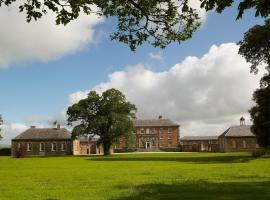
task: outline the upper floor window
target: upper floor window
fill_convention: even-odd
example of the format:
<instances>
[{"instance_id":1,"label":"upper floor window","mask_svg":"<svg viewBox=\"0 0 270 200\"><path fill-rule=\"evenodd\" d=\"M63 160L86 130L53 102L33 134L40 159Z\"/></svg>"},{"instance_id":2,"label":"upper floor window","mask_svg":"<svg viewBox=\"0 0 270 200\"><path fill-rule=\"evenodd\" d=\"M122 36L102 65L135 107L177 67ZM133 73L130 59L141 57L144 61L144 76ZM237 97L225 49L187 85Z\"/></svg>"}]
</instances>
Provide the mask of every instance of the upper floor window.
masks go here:
<instances>
[{"instance_id":1,"label":"upper floor window","mask_svg":"<svg viewBox=\"0 0 270 200\"><path fill-rule=\"evenodd\" d=\"M149 128L146 129L146 134L149 134L150 132Z\"/></svg>"},{"instance_id":2,"label":"upper floor window","mask_svg":"<svg viewBox=\"0 0 270 200\"><path fill-rule=\"evenodd\" d=\"M32 144L31 143L27 143L27 151L32 151Z\"/></svg>"},{"instance_id":3,"label":"upper floor window","mask_svg":"<svg viewBox=\"0 0 270 200\"><path fill-rule=\"evenodd\" d=\"M39 148L40 151L45 151L45 144L44 143L40 143Z\"/></svg>"},{"instance_id":4,"label":"upper floor window","mask_svg":"<svg viewBox=\"0 0 270 200\"><path fill-rule=\"evenodd\" d=\"M159 131L160 134L164 133L163 132L163 128L160 128Z\"/></svg>"},{"instance_id":5,"label":"upper floor window","mask_svg":"<svg viewBox=\"0 0 270 200\"><path fill-rule=\"evenodd\" d=\"M140 131L141 134L144 134L145 130L144 132L144 128L141 128Z\"/></svg>"},{"instance_id":6,"label":"upper floor window","mask_svg":"<svg viewBox=\"0 0 270 200\"><path fill-rule=\"evenodd\" d=\"M61 146L61 151L66 151L66 143L62 143Z\"/></svg>"},{"instance_id":7,"label":"upper floor window","mask_svg":"<svg viewBox=\"0 0 270 200\"><path fill-rule=\"evenodd\" d=\"M168 132L169 134L173 133L173 129L172 128L168 128Z\"/></svg>"},{"instance_id":8,"label":"upper floor window","mask_svg":"<svg viewBox=\"0 0 270 200\"><path fill-rule=\"evenodd\" d=\"M56 143L52 143L51 145L51 149L52 151L56 151L57 150L57 146Z\"/></svg>"}]
</instances>

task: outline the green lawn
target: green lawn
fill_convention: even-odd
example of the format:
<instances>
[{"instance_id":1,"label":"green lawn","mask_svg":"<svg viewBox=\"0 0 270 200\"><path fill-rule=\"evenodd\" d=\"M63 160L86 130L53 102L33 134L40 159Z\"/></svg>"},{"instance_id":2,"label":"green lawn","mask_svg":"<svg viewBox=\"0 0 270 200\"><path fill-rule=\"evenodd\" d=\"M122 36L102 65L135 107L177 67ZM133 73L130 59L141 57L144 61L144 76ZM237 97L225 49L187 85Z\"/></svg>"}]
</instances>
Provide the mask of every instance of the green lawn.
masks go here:
<instances>
[{"instance_id":1,"label":"green lawn","mask_svg":"<svg viewBox=\"0 0 270 200\"><path fill-rule=\"evenodd\" d=\"M28 200L32 199L63 200L99 199L122 200L137 200L141 199L150 200L158 200L162 199L167 200L173 199L182 200L194 199L207 200L229 200L270 199L270 158L263 158L255 159L251 158L249 154L242 153L228 154L181 154L142 154L116 155L109 157L102 157L98 156L88 157L37 157L18 159L7 157L0 157L0 200L13 199L19 200L22 199Z\"/></svg>"}]
</instances>

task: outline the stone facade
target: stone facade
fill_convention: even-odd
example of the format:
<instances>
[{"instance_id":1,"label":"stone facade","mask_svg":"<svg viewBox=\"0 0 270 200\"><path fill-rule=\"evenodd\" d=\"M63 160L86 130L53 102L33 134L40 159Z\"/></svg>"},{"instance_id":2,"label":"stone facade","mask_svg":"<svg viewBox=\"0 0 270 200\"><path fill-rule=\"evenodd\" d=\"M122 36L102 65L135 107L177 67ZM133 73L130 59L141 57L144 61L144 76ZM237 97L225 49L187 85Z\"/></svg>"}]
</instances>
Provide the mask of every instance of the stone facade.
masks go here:
<instances>
[{"instance_id":1,"label":"stone facade","mask_svg":"<svg viewBox=\"0 0 270 200\"><path fill-rule=\"evenodd\" d=\"M103 154L103 149L102 145L97 145L97 142L98 141L85 138L80 138L73 141L73 154L76 155L82 155L99 154Z\"/></svg>"},{"instance_id":2,"label":"stone facade","mask_svg":"<svg viewBox=\"0 0 270 200\"><path fill-rule=\"evenodd\" d=\"M219 145L218 136L191 136L189 137L184 137L181 139L180 140L181 148L183 152L219 152Z\"/></svg>"},{"instance_id":3,"label":"stone facade","mask_svg":"<svg viewBox=\"0 0 270 200\"><path fill-rule=\"evenodd\" d=\"M135 144L134 142L133 148L135 148L139 151L157 151L161 148L178 148L179 146L179 125L167 119L163 119L160 117L159 119L145 120L136 120L134 121L135 129L133 135L134 133ZM126 141L124 137L120 138L119 143L114 147L117 149L122 149L127 148Z\"/></svg>"},{"instance_id":4,"label":"stone facade","mask_svg":"<svg viewBox=\"0 0 270 200\"><path fill-rule=\"evenodd\" d=\"M12 157L19 153L24 156L41 155L72 155L72 146L71 133L67 130L62 128L61 129L59 125L57 128L41 128L43 129L32 127L19 135L12 140Z\"/></svg>"}]
</instances>

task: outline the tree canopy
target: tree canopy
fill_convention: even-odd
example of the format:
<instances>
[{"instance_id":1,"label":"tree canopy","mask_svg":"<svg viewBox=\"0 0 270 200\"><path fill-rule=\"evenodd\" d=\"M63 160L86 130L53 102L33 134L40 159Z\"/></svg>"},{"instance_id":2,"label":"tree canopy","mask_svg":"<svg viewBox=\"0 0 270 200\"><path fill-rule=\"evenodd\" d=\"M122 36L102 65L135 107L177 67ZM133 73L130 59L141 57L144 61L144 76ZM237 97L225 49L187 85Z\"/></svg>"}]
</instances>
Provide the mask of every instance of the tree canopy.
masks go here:
<instances>
[{"instance_id":1,"label":"tree canopy","mask_svg":"<svg viewBox=\"0 0 270 200\"><path fill-rule=\"evenodd\" d=\"M73 137L78 137L82 135L91 137L95 136L99 136L98 143L103 145L104 155L110 154L110 149L113 144L118 141L119 137L124 136L128 134L133 131L133 120L135 117L136 108L134 104L132 104L126 100L125 96L119 91L115 89L110 89L103 92L101 96L94 91L91 91L88 95L86 99L81 100L77 103L69 107L67 111L69 125L75 124L75 126L72 132Z\"/></svg>"},{"instance_id":2,"label":"tree canopy","mask_svg":"<svg viewBox=\"0 0 270 200\"><path fill-rule=\"evenodd\" d=\"M131 50L135 51L136 47L146 42L156 47L164 48L172 42L181 42L191 38L193 33L197 30L200 25L200 20L197 11L190 6L190 0L29 0L20 2L19 0L0 0L0 7L4 5L9 6L13 4L19 7L20 12L26 12L26 21L37 20L50 11L56 13L56 24L67 24L71 21L77 19L81 13L89 14L93 13L107 18L112 17L117 20L117 28L111 35L111 40L116 40L128 44ZM245 10L252 9L256 11L255 16L268 17L270 10L270 2L267 0L243 0L239 2L237 19L241 18ZM214 10L220 13L226 8L231 6L236 1L232 0L221 1L223 0L201 0L201 8L207 11Z\"/></svg>"},{"instance_id":3,"label":"tree canopy","mask_svg":"<svg viewBox=\"0 0 270 200\"><path fill-rule=\"evenodd\" d=\"M260 88L255 91L253 95L253 100L255 101L255 105L250 109L251 118L253 122L252 129L253 133L257 136L258 142L262 147L270 147L270 19L266 20L264 25L256 25L248 30L245 34L243 40L239 42L240 47L239 50L239 54L243 56L247 61L251 63L251 72L258 73L258 65L266 64L266 72L261 79L260 84Z\"/></svg>"}]
</instances>

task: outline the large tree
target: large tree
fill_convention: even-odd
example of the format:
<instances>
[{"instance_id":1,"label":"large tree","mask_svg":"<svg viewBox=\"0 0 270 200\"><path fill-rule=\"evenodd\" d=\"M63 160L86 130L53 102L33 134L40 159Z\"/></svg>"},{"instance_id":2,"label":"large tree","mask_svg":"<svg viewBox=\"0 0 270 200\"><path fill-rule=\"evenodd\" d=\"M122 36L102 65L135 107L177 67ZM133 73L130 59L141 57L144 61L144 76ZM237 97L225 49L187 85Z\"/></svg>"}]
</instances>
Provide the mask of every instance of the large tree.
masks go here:
<instances>
[{"instance_id":1,"label":"large tree","mask_svg":"<svg viewBox=\"0 0 270 200\"><path fill-rule=\"evenodd\" d=\"M266 20L264 25L257 25L248 30L245 34L243 40L239 42L240 47L239 50L239 54L243 56L247 61L251 63L251 72L258 73L258 66L261 65L265 66L266 72L261 79L260 84L260 88L255 91L253 95L253 99L255 102L255 106L250 109L251 118L253 122L252 129L253 133L257 136L259 144L263 147L270 147L270 19Z\"/></svg>"},{"instance_id":2,"label":"large tree","mask_svg":"<svg viewBox=\"0 0 270 200\"><path fill-rule=\"evenodd\" d=\"M109 155L111 147L114 143L118 141L119 137L124 136L129 133L133 131L133 120L135 117L136 109L135 105L128 102L123 94L119 91L115 89L110 89L105 91L100 95L94 91L91 91L88 95L86 99L82 99L77 103L69 107L67 111L69 125L77 124L74 128L72 132L73 137L77 137L83 135L87 135L91 137L95 136L99 136L98 143L103 145L104 155Z\"/></svg>"},{"instance_id":3,"label":"large tree","mask_svg":"<svg viewBox=\"0 0 270 200\"><path fill-rule=\"evenodd\" d=\"M50 11L56 13L56 24L66 24L75 19L83 12L87 14L95 13L106 18L113 17L118 21L116 30L111 35L111 39L119 41L128 44L133 51L140 45L147 42L154 46L163 48L172 42L181 42L191 38L193 33L196 31L200 24L199 16L195 10L189 6L191 0L29 0L25 1L13 0L0 0L0 7L4 5L9 6L13 4L19 6L19 10L26 13L27 20L29 23L32 19L37 20ZM238 12L237 19L242 17L245 10L251 9L255 8L256 13L255 16L268 17L270 10L270 5L269 0L240 0L238 6ZM201 8L207 11L214 10L220 13L226 8L231 6L236 1L232 0L201 0Z\"/></svg>"}]
</instances>

